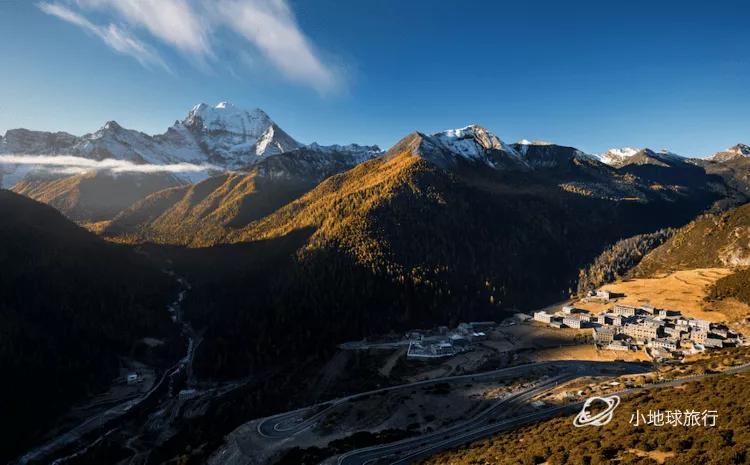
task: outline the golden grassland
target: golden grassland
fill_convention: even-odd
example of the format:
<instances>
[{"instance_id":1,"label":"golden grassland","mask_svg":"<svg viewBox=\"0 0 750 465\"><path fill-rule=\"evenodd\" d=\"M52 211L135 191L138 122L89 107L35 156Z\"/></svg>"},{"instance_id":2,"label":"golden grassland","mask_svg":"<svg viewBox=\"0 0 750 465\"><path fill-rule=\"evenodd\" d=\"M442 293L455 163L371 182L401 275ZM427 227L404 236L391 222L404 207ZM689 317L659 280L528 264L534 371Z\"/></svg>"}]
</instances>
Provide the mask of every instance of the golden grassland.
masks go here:
<instances>
[{"instance_id":1,"label":"golden grassland","mask_svg":"<svg viewBox=\"0 0 750 465\"><path fill-rule=\"evenodd\" d=\"M703 268L679 271L650 278L625 279L607 285L602 288L623 295L616 303L635 306L649 304L657 307L678 310L690 317L716 322L724 321L733 322L750 316L750 306L732 298L712 301L706 299L710 289L718 280L732 274L733 270L726 268ZM611 307L612 303L586 302L582 300L572 303L576 306L598 313Z\"/></svg>"},{"instance_id":2,"label":"golden grassland","mask_svg":"<svg viewBox=\"0 0 750 465\"><path fill-rule=\"evenodd\" d=\"M583 344L581 345L567 346L537 350L527 356L530 361L535 362L540 362L558 360L606 361L622 360L627 361L651 361L650 357L643 351L615 351L598 349L592 344Z\"/></svg>"}]
</instances>

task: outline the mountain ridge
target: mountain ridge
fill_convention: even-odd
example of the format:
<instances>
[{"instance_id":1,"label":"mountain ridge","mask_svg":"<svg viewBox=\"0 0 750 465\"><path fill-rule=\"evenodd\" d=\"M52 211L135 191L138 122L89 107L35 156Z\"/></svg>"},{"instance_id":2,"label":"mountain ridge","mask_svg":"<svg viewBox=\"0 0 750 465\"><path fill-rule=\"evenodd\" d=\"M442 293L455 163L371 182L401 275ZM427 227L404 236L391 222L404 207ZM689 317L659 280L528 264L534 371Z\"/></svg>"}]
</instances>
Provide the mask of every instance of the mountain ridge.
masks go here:
<instances>
[{"instance_id":1,"label":"mountain ridge","mask_svg":"<svg viewBox=\"0 0 750 465\"><path fill-rule=\"evenodd\" d=\"M163 133L152 135L123 127L115 121L109 121L96 131L79 137L63 132L56 133L23 129L10 129L0 139L0 155L63 155L76 156L94 160L113 159L130 161L137 164L165 164L186 163L214 165L227 170L246 170L267 157L307 147L294 139L282 129L261 109L243 110L226 101L213 106L202 103L194 106L183 120L178 120ZM4 166L5 177L19 181L26 172L10 162ZM330 146L331 150L339 151L354 150L359 146L363 152L378 150L376 146L360 146L353 144L347 146ZM325 146L310 144L309 148L322 151ZM2 185L9 187L15 182L5 180ZM17 171L21 174L15 179L11 175Z\"/></svg>"},{"instance_id":2,"label":"mountain ridge","mask_svg":"<svg viewBox=\"0 0 750 465\"><path fill-rule=\"evenodd\" d=\"M710 160L720 162L733 161L731 160L746 158L750 158L750 146L742 143L739 143L723 151L718 152L709 158Z\"/></svg>"}]
</instances>

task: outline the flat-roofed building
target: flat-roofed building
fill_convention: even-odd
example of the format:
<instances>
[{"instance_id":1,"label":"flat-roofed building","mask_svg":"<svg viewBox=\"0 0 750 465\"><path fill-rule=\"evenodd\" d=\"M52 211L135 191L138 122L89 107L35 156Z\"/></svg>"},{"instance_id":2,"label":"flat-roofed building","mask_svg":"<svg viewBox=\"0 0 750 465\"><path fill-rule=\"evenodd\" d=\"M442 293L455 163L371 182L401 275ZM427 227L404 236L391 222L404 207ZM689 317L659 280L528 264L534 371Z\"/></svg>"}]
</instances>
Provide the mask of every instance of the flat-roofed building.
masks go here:
<instances>
[{"instance_id":1,"label":"flat-roofed building","mask_svg":"<svg viewBox=\"0 0 750 465\"><path fill-rule=\"evenodd\" d=\"M679 341L671 338L655 338L649 341L649 346L651 347L660 348L673 351L679 348Z\"/></svg>"},{"instance_id":2,"label":"flat-roofed building","mask_svg":"<svg viewBox=\"0 0 750 465\"><path fill-rule=\"evenodd\" d=\"M593 329L593 337L595 341L599 344L608 344L612 342L618 333L618 329L613 327L602 326Z\"/></svg>"},{"instance_id":3,"label":"flat-roofed building","mask_svg":"<svg viewBox=\"0 0 750 465\"><path fill-rule=\"evenodd\" d=\"M695 342L704 345L705 340L708 336L708 332L706 331L701 330L697 329L690 332L690 339Z\"/></svg>"},{"instance_id":4,"label":"flat-roofed building","mask_svg":"<svg viewBox=\"0 0 750 465\"><path fill-rule=\"evenodd\" d=\"M656 308L650 305L643 305L637 308L637 310L641 311L643 313L651 315L654 315L656 311Z\"/></svg>"},{"instance_id":5,"label":"flat-roofed building","mask_svg":"<svg viewBox=\"0 0 750 465\"><path fill-rule=\"evenodd\" d=\"M710 332L713 334L722 338L726 338L730 337L730 333L727 329L723 328L718 328L714 327L716 328L712 328Z\"/></svg>"},{"instance_id":6,"label":"flat-roofed building","mask_svg":"<svg viewBox=\"0 0 750 465\"><path fill-rule=\"evenodd\" d=\"M622 305L618 304L613 307L612 312L614 314L626 317L631 317L636 315L636 308L631 306Z\"/></svg>"},{"instance_id":7,"label":"flat-roofed building","mask_svg":"<svg viewBox=\"0 0 750 465\"><path fill-rule=\"evenodd\" d=\"M651 324L644 324L626 324L623 329L623 333L637 340L643 341L647 341L654 338L658 337L658 326Z\"/></svg>"},{"instance_id":8,"label":"flat-roofed building","mask_svg":"<svg viewBox=\"0 0 750 465\"><path fill-rule=\"evenodd\" d=\"M607 325L618 326L622 326L623 324L623 318L621 315L617 315L609 313L608 313L604 315L604 324Z\"/></svg>"},{"instance_id":9,"label":"flat-roofed building","mask_svg":"<svg viewBox=\"0 0 750 465\"><path fill-rule=\"evenodd\" d=\"M711 324L710 322L706 320L696 319L691 319L693 320L688 320L688 324L689 326L697 328L704 331L709 331L711 328Z\"/></svg>"},{"instance_id":10,"label":"flat-roofed building","mask_svg":"<svg viewBox=\"0 0 750 465\"><path fill-rule=\"evenodd\" d=\"M563 324L571 328L580 329L582 324L581 320L578 318L574 316L567 316L563 318Z\"/></svg>"},{"instance_id":11,"label":"flat-roofed building","mask_svg":"<svg viewBox=\"0 0 750 465\"><path fill-rule=\"evenodd\" d=\"M553 315L547 313L543 311L538 311L540 312L535 312L533 315L533 319L544 323L550 323L552 320Z\"/></svg>"}]
</instances>

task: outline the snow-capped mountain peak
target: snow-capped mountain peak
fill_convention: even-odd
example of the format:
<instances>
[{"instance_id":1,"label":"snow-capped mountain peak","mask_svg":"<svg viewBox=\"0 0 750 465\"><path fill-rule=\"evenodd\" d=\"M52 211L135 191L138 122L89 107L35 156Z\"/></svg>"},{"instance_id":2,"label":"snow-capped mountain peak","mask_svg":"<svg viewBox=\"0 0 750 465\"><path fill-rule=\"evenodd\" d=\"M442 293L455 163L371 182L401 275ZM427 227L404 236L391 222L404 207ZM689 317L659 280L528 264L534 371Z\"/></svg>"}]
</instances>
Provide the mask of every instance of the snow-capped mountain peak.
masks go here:
<instances>
[{"instance_id":1,"label":"snow-capped mountain peak","mask_svg":"<svg viewBox=\"0 0 750 465\"><path fill-rule=\"evenodd\" d=\"M102 128L102 130L119 130L123 128L114 120L111 120L106 122Z\"/></svg>"},{"instance_id":2,"label":"snow-capped mountain peak","mask_svg":"<svg viewBox=\"0 0 750 465\"><path fill-rule=\"evenodd\" d=\"M189 127L196 127L200 125L203 129L214 132L218 131L258 137L275 124L265 112L258 108L251 110L241 109L228 102L224 101L214 106L210 106L204 103L194 106L183 123Z\"/></svg>"},{"instance_id":3,"label":"snow-capped mountain peak","mask_svg":"<svg viewBox=\"0 0 750 465\"><path fill-rule=\"evenodd\" d=\"M617 165L624 162L629 158L638 153L641 150L636 148L630 147L625 147L621 148L613 148L603 153L596 155L597 158L602 162L609 165Z\"/></svg>"},{"instance_id":4,"label":"snow-capped mountain peak","mask_svg":"<svg viewBox=\"0 0 750 465\"><path fill-rule=\"evenodd\" d=\"M192 142L206 152L210 161L235 169L254 164L262 157L292 150L302 146L286 133L261 109L245 110L225 101L212 106L202 103L193 107L183 121L177 123L168 131L170 138L176 139L182 147Z\"/></svg>"},{"instance_id":5,"label":"snow-capped mountain peak","mask_svg":"<svg viewBox=\"0 0 750 465\"><path fill-rule=\"evenodd\" d=\"M710 159L716 161L727 161L735 159L740 158L750 157L750 146L741 143L724 150L726 151L719 152L713 155Z\"/></svg>"},{"instance_id":6,"label":"snow-capped mountain peak","mask_svg":"<svg viewBox=\"0 0 750 465\"><path fill-rule=\"evenodd\" d=\"M165 133L152 136L138 131L124 128L114 121L108 121L97 131L78 137L63 133L51 133L18 129L9 130L0 140L0 154L49 155L68 155L98 160L109 159L127 160L135 163L158 164L188 163L217 166L233 170L249 169L255 163L266 156L296 149L302 146L281 129L264 111L259 109L247 110L237 107L228 102L221 102L213 106L204 103L194 106L184 119L176 121Z\"/></svg>"},{"instance_id":7,"label":"snow-capped mountain peak","mask_svg":"<svg viewBox=\"0 0 750 465\"><path fill-rule=\"evenodd\" d=\"M746 157L750 157L750 146L743 144L738 144L726 150L729 152L732 152L738 155L744 156Z\"/></svg>"},{"instance_id":8,"label":"snow-capped mountain peak","mask_svg":"<svg viewBox=\"0 0 750 465\"><path fill-rule=\"evenodd\" d=\"M433 142L447 150L469 159L479 159L483 158L487 151L504 151L518 159L518 155L515 150L503 142L491 132L478 125L474 124L462 128L445 130L431 135L430 137Z\"/></svg>"}]
</instances>

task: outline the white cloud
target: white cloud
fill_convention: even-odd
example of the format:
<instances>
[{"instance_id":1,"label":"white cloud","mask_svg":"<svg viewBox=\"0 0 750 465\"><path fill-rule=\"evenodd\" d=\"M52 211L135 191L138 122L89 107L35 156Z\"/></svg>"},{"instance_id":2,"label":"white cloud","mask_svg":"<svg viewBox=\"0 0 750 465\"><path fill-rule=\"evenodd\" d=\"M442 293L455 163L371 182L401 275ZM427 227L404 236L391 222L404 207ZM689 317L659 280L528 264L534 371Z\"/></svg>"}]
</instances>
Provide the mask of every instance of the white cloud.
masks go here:
<instances>
[{"instance_id":1,"label":"white cloud","mask_svg":"<svg viewBox=\"0 0 750 465\"><path fill-rule=\"evenodd\" d=\"M333 71L323 64L310 43L299 28L292 12L285 0L220 0L215 3L219 15L228 26L258 48L278 69L288 77L300 82L307 83L321 92L329 91L338 86L339 82Z\"/></svg>"},{"instance_id":2,"label":"white cloud","mask_svg":"<svg viewBox=\"0 0 750 465\"><path fill-rule=\"evenodd\" d=\"M210 54L210 47L208 35L209 29L194 8L186 0L77 0L78 4L84 8L110 9L122 17L129 23L135 26L144 27L150 34L166 43L175 47L184 52L195 54L201 56Z\"/></svg>"},{"instance_id":3,"label":"white cloud","mask_svg":"<svg viewBox=\"0 0 750 465\"><path fill-rule=\"evenodd\" d=\"M221 48L231 49L238 56L249 56L246 48L251 47L261 55L287 79L310 86L322 93L334 90L341 86L341 79L331 66L325 63L298 25L294 15L286 0L74 0L80 10L104 12L112 15L115 20L128 25L134 29L142 29L158 40L203 63L210 59L216 61L214 50ZM133 56L143 63L150 61L145 59L148 49L134 37L128 36L130 40L125 41L125 30L111 23L108 29L96 26L80 14L58 3L44 3L40 5L43 11L75 24L99 36L115 49ZM244 39L221 42L217 33L222 30L232 31Z\"/></svg>"},{"instance_id":4,"label":"white cloud","mask_svg":"<svg viewBox=\"0 0 750 465\"><path fill-rule=\"evenodd\" d=\"M103 40L110 47L119 52L133 57L146 67L157 65L169 71L169 69L161 57L142 42L133 36L127 31L114 24L103 26L95 24L83 16L62 5L49 3L40 3L39 7L42 11L79 27Z\"/></svg>"},{"instance_id":5,"label":"white cloud","mask_svg":"<svg viewBox=\"0 0 750 465\"><path fill-rule=\"evenodd\" d=\"M80 157L64 155L38 155L12 154L10 155L0 155L0 165L31 165L43 169L47 169L59 173L76 174L94 170L104 170L116 173L157 173L161 172L174 173L195 173L222 169L216 166L208 164L202 164L180 163L159 165L153 164L138 164L124 160L112 159L96 160Z\"/></svg>"}]
</instances>

